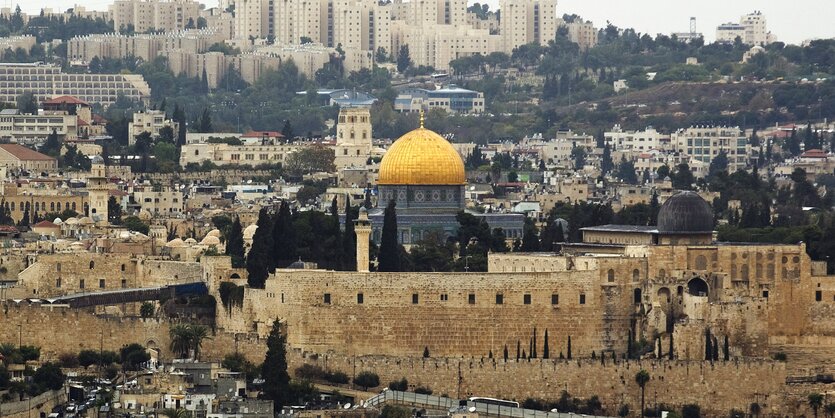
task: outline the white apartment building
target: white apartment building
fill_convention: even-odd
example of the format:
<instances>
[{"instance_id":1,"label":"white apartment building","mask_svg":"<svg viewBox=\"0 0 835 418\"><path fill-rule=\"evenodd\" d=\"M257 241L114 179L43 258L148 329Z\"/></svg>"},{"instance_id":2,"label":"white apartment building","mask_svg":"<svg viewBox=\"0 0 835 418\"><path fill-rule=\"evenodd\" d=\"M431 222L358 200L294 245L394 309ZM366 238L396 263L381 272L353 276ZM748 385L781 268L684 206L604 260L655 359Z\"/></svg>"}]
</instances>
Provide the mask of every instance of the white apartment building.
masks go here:
<instances>
[{"instance_id":1,"label":"white apartment building","mask_svg":"<svg viewBox=\"0 0 835 418\"><path fill-rule=\"evenodd\" d=\"M412 0L408 1L396 0L392 4L392 19L405 21L410 25L417 26L439 24L443 24L459 26L467 24L468 19L466 14L467 0Z\"/></svg>"},{"instance_id":2,"label":"white apartment building","mask_svg":"<svg viewBox=\"0 0 835 418\"><path fill-rule=\"evenodd\" d=\"M136 141L136 137L144 132L150 133L152 137L157 138L160 134L160 130L168 126L173 130L174 138L176 138L179 127L179 123L166 118L165 112L158 110L149 110L142 112L134 112L132 122L129 126L129 136L128 134L129 145L133 145Z\"/></svg>"},{"instance_id":3,"label":"white apartment building","mask_svg":"<svg viewBox=\"0 0 835 418\"><path fill-rule=\"evenodd\" d=\"M609 145L612 150L643 152L651 150L669 149L670 141L670 135L661 133L652 127L648 127L642 131L624 131L621 126L616 124L611 131L604 133L604 142Z\"/></svg>"},{"instance_id":4,"label":"white apartment building","mask_svg":"<svg viewBox=\"0 0 835 418\"><path fill-rule=\"evenodd\" d=\"M733 43L738 36L744 44L753 45L764 46L776 41L776 37L768 31L766 17L759 11L755 11L741 17L739 23L726 23L718 26L716 32L716 42L725 43Z\"/></svg>"},{"instance_id":5,"label":"white apartment building","mask_svg":"<svg viewBox=\"0 0 835 418\"><path fill-rule=\"evenodd\" d=\"M431 66L438 70L448 70L450 61L459 58L480 54L485 56L497 51L501 51L501 35L491 35L488 29L474 29L467 26L437 25L413 26L399 20L392 22L391 50L394 55L404 43L409 46L410 57L416 66L423 65Z\"/></svg>"},{"instance_id":6,"label":"white apartment building","mask_svg":"<svg viewBox=\"0 0 835 418\"><path fill-rule=\"evenodd\" d=\"M200 15L200 3L190 0L115 0L113 4L108 7L112 15L114 26L114 30L118 31L131 27L137 32L145 32L149 30L166 31L164 32L183 30L190 22L194 24Z\"/></svg>"},{"instance_id":7,"label":"white apartment building","mask_svg":"<svg viewBox=\"0 0 835 418\"><path fill-rule=\"evenodd\" d=\"M6 140L17 143L33 144L43 140L54 131L61 140L71 140L77 138L78 126L78 116L66 114L20 114L17 109L2 109L0 113L0 139Z\"/></svg>"},{"instance_id":8,"label":"white apartment building","mask_svg":"<svg viewBox=\"0 0 835 418\"><path fill-rule=\"evenodd\" d=\"M381 4L375 0L322 0L320 11L320 41L323 45L335 48L341 44L343 50L353 49L365 51L374 51L381 46L390 52L391 45L391 23L393 6L389 4Z\"/></svg>"},{"instance_id":9,"label":"white apartment building","mask_svg":"<svg viewBox=\"0 0 835 418\"><path fill-rule=\"evenodd\" d=\"M275 36L275 42L284 45L296 45L300 44L303 37L308 38L313 42L320 42L320 13L321 1L315 0L280 0L275 2L274 18Z\"/></svg>"},{"instance_id":10,"label":"white apartment building","mask_svg":"<svg viewBox=\"0 0 835 418\"><path fill-rule=\"evenodd\" d=\"M707 165L722 151L727 153L728 163L728 172L733 172L747 167L751 156L751 147L745 133L737 127L701 126L692 126L686 129L680 129L671 135L671 145L674 151L680 154L684 154Z\"/></svg>"},{"instance_id":11,"label":"white apartment building","mask_svg":"<svg viewBox=\"0 0 835 418\"><path fill-rule=\"evenodd\" d=\"M537 43L545 46L549 40L554 39L557 27L556 0L500 0L500 30L502 38L502 47L504 52L509 53L519 46L530 43Z\"/></svg>"},{"instance_id":12,"label":"white apartment building","mask_svg":"<svg viewBox=\"0 0 835 418\"><path fill-rule=\"evenodd\" d=\"M8 49L14 51L18 48L22 48L28 52L36 43L36 38L31 35L23 35L19 36L12 36L4 37L0 38L0 51L4 51Z\"/></svg>"},{"instance_id":13,"label":"white apartment building","mask_svg":"<svg viewBox=\"0 0 835 418\"><path fill-rule=\"evenodd\" d=\"M25 92L32 92L37 100L41 101L59 96L70 95L88 103L101 103L104 107L114 103L120 94L132 100L147 102L151 94L151 90L141 74L63 74L59 66L37 63L26 63L22 64L2 63L0 67L0 102L11 103L16 103L16 98Z\"/></svg>"},{"instance_id":14,"label":"white apartment building","mask_svg":"<svg viewBox=\"0 0 835 418\"><path fill-rule=\"evenodd\" d=\"M133 195L134 200L141 210L146 211L153 215L171 215L175 216L181 214L184 209L184 200L182 192L178 191L135 191Z\"/></svg>"}]
</instances>

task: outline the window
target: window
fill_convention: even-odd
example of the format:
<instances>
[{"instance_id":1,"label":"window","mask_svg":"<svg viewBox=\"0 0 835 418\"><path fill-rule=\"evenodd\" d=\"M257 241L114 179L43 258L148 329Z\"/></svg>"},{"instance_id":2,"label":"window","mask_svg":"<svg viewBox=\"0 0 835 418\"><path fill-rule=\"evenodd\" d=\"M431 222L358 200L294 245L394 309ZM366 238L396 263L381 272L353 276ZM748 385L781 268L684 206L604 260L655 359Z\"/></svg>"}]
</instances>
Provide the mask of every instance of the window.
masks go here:
<instances>
[{"instance_id":1,"label":"window","mask_svg":"<svg viewBox=\"0 0 835 418\"><path fill-rule=\"evenodd\" d=\"M496 294L496 304L499 305L503 304L503 294Z\"/></svg>"},{"instance_id":2,"label":"window","mask_svg":"<svg viewBox=\"0 0 835 418\"><path fill-rule=\"evenodd\" d=\"M79 287L80 289L84 289L85 287L85 281L84 279L80 279L79 283Z\"/></svg>"},{"instance_id":3,"label":"window","mask_svg":"<svg viewBox=\"0 0 835 418\"><path fill-rule=\"evenodd\" d=\"M325 304L331 304L331 294L329 293L325 293L323 297L323 300Z\"/></svg>"},{"instance_id":4,"label":"window","mask_svg":"<svg viewBox=\"0 0 835 418\"><path fill-rule=\"evenodd\" d=\"M105 279L100 279L99 282L99 288L105 288Z\"/></svg>"},{"instance_id":5,"label":"window","mask_svg":"<svg viewBox=\"0 0 835 418\"><path fill-rule=\"evenodd\" d=\"M818 302L822 301L822 291L820 290L816 290L815 293L815 300Z\"/></svg>"},{"instance_id":6,"label":"window","mask_svg":"<svg viewBox=\"0 0 835 418\"><path fill-rule=\"evenodd\" d=\"M614 271L613 269L609 269L607 273L607 281L611 283L615 281Z\"/></svg>"},{"instance_id":7,"label":"window","mask_svg":"<svg viewBox=\"0 0 835 418\"><path fill-rule=\"evenodd\" d=\"M357 303L359 304L363 304L364 300L364 294L362 293L358 293L357 296Z\"/></svg>"},{"instance_id":8,"label":"window","mask_svg":"<svg viewBox=\"0 0 835 418\"><path fill-rule=\"evenodd\" d=\"M127 288L127 280L125 279L121 279L121 288Z\"/></svg>"},{"instance_id":9,"label":"window","mask_svg":"<svg viewBox=\"0 0 835 418\"><path fill-rule=\"evenodd\" d=\"M531 303L531 295L529 294L525 294L523 297L523 303L526 305L530 305Z\"/></svg>"},{"instance_id":10,"label":"window","mask_svg":"<svg viewBox=\"0 0 835 418\"><path fill-rule=\"evenodd\" d=\"M632 275L632 280L634 281L638 281L640 277L640 272L638 269L634 269Z\"/></svg>"},{"instance_id":11,"label":"window","mask_svg":"<svg viewBox=\"0 0 835 418\"><path fill-rule=\"evenodd\" d=\"M633 292L633 300L634 304L639 304L641 303L642 295L642 290L639 288L635 288Z\"/></svg>"},{"instance_id":12,"label":"window","mask_svg":"<svg viewBox=\"0 0 835 418\"><path fill-rule=\"evenodd\" d=\"M476 298L475 299L475 294L471 293L468 296L468 303L471 304L475 304Z\"/></svg>"},{"instance_id":13,"label":"window","mask_svg":"<svg viewBox=\"0 0 835 418\"><path fill-rule=\"evenodd\" d=\"M59 288L61 287L61 279L60 277L56 279L56 287Z\"/></svg>"},{"instance_id":14,"label":"window","mask_svg":"<svg viewBox=\"0 0 835 418\"><path fill-rule=\"evenodd\" d=\"M416 292L415 294L412 294L412 304L418 304L419 300L419 296Z\"/></svg>"},{"instance_id":15,"label":"window","mask_svg":"<svg viewBox=\"0 0 835 418\"><path fill-rule=\"evenodd\" d=\"M440 296L440 300L443 301L447 301L448 299L448 294L441 294Z\"/></svg>"},{"instance_id":16,"label":"window","mask_svg":"<svg viewBox=\"0 0 835 418\"><path fill-rule=\"evenodd\" d=\"M551 304L554 305L558 305L559 301L559 295L557 294L552 294L551 297Z\"/></svg>"},{"instance_id":17,"label":"window","mask_svg":"<svg viewBox=\"0 0 835 418\"><path fill-rule=\"evenodd\" d=\"M769 296L769 291L767 290L763 290L762 293L762 297L767 299Z\"/></svg>"},{"instance_id":18,"label":"window","mask_svg":"<svg viewBox=\"0 0 835 418\"><path fill-rule=\"evenodd\" d=\"M89 269L94 269L94 261L90 261L89 265Z\"/></svg>"},{"instance_id":19,"label":"window","mask_svg":"<svg viewBox=\"0 0 835 418\"><path fill-rule=\"evenodd\" d=\"M122 264L121 267L121 271L124 272L126 268L125 264Z\"/></svg>"},{"instance_id":20,"label":"window","mask_svg":"<svg viewBox=\"0 0 835 418\"><path fill-rule=\"evenodd\" d=\"M584 305L586 301L586 295L584 294L580 294L579 297L579 304Z\"/></svg>"}]
</instances>

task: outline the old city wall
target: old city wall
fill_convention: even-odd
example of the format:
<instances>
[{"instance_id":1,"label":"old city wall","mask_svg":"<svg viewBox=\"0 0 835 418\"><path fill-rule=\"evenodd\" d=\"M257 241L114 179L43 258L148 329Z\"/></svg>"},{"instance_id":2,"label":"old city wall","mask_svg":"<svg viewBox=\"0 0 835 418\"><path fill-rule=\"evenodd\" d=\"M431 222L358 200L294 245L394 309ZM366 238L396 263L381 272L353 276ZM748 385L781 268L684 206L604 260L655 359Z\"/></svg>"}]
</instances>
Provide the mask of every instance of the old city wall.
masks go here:
<instances>
[{"instance_id":1,"label":"old city wall","mask_svg":"<svg viewBox=\"0 0 835 418\"><path fill-rule=\"evenodd\" d=\"M556 273L401 273L397 274L281 270L269 278L264 290L247 289L243 306L231 314L219 309L219 325L227 331L244 332L261 329L262 335L276 317L288 323L288 342L295 347L316 351L334 350L351 354L422 355L425 348L437 355L487 356L491 351L498 357L508 347L509 355L515 357L517 342L527 353L536 328L537 352L542 354L545 333L548 329L549 348L553 356L566 352L568 337L572 337L572 349L575 356L590 356L592 351L600 352L603 347L602 331L608 318L601 315L600 288L596 274L590 271L575 271ZM246 321L235 320L236 315L246 317Z\"/></svg>"},{"instance_id":2,"label":"old city wall","mask_svg":"<svg viewBox=\"0 0 835 418\"><path fill-rule=\"evenodd\" d=\"M38 256L38 260L20 273L17 287L24 289L29 297L52 297L81 292L112 290L127 288L154 287L177 283L192 282L201 280L201 271L199 263L180 262L142 258L124 254L72 253L74 254L51 254Z\"/></svg>"},{"instance_id":3,"label":"old city wall","mask_svg":"<svg viewBox=\"0 0 835 418\"><path fill-rule=\"evenodd\" d=\"M599 360L558 360L504 361L500 359L465 359L382 357L355 357L336 354L319 355L303 354L297 351L290 356L292 371L303 363L316 364L328 370L340 370L351 376L363 371L372 371L380 376L381 385L405 377L411 386L426 386L438 394L447 394L452 397L485 396L521 401L530 397L556 401L564 390L575 397L586 398L597 395L610 415L614 415L621 405L628 404L632 412L640 408L640 388L635 382L635 374L643 368L649 372L651 379L646 386L646 405L650 407L662 403L675 406L695 403L712 416L725 416L733 408L746 412L752 402L760 403L764 415L789 413L788 404L782 394L785 390L786 370L782 363L751 361L707 362L672 361L621 361L614 363L608 358L604 364Z\"/></svg>"},{"instance_id":4,"label":"old city wall","mask_svg":"<svg viewBox=\"0 0 835 418\"><path fill-rule=\"evenodd\" d=\"M41 348L42 357L46 359L55 359L63 353L76 353L85 349L118 351L122 346L132 343L138 343L149 348L158 349L163 360L173 358L169 349L170 338L169 333L170 323L164 320L129 317L113 317L93 314L87 311L60 306L8 302L0 305L0 343L34 345ZM204 342L200 358L208 360L220 360L227 354L237 349L254 361L262 361L266 348L264 340L254 335L217 332Z\"/></svg>"}]
</instances>

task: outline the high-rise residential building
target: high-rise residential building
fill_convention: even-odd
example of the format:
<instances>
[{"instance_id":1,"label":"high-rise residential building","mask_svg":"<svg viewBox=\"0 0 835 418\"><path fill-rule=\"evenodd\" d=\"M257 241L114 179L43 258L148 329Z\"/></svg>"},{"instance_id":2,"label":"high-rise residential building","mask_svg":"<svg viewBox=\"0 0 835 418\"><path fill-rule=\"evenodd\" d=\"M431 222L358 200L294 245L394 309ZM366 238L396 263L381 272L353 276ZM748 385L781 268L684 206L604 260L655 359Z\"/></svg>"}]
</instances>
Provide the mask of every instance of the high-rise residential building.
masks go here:
<instances>
[{"instance_id":1,"label":"high-rise residential building","mask_svg":"<svg viewBox=\"0 0 835 418\"><path fill-rule=\"evenodd\" d=\"M409 25L404 21L392 21L392 31L391 40L392 54L396 55L402 45L408 45L410 57L416 66L422 65L431 66L439 70L448 70L450 61L464 57L479 54L486 56L492 52L501 51L501 35L491 35L488 29L473 29L468 26L438 25L429 25L421 27Z\"/></svg>"},{"instance_id":2,"label":"high-rise residential building","mask_svg":"<svg viewBox=\"0 0 835 418\"><path fill-rule=\"evenodd\" d=\"M570 22L564 22L560 24L565 26L567 30L569 40L579 45L581 50L586 50L597 45L598 39L598 29L594 27L592 21L585 21L581 19Z\"/></svg>"},{"instance_id":3,"label":"high-rise residential building","mask_svg":"<svg viewBox=\"0 0 835 418\"><path fill-rule=\"evenodd\" d=\"M163 31L173 31L182 30L187 27L196 25L197 20L200 16L200 4L192 0L115 0L109 8L113 18L114 30L121 30L131 28L136 32L145 32L150 30Z\"/></svg>"},{"instance_id":4,"label":"high-rise residential building","mask_svg":"<svg viewBox=\"0 0 835 418\"><path fill-rule=\"evenodd\" d=\"M240 39L260 39L275 35L274 27L275 23L274 14L274 0L236 0L235 5L235 38Z\"/></svg>"},{"instance_id":5,"label":"high-rise residential building","mask_svg":"<svg viewBox=\"0 0 835 418\"><path fill-rule=\"evenodd\" d=\"M106 106L115 102L118 96L122 95L131 100L147 102L151 94L151 90L141 74L63 74L60 66L37 63L25 63L21 64L5 63L0 63L0 102L9 103L15 103L18 96L26 92L30 92L40 101L63 95L70 95L88 103L99 103Z\"/></svg>"},{"instance_id":6,"label":"high-rise residential building","mask_svg":"<svg viewBox=\"0 0 835 418\"><path fill-rule=\"evenodd\" d=\"M537 43L541 45L546 45L548 41L555 37L557 27L556 0L500 0L500 28L502 39L502 49L509 54L514 49L522 45L530 43Z\"/></svg>"},{"instance_id":7,"label":"high-rise residential building","mask_svg":"<svg viewBox=\"0 0 835 418\"><path fill-rule=\"evenodd\" d=\"M381 4L375 0L322 0L320 11L320 42L324 45L330 47L336 47L341 45L341 49L354 49L366 51L372 51L382 47L388 50L391 43L391 26L390 28L392 6L388 4Z\"/></svg>"},{"instance_id":8,"label":"high-rise residential building","mask_svg":"<svg viewBox=\"0 0 835 418\"><path fill-rule=\"evenodd\" d=\"M302 38L306 38L315 43L320 42L320 9L322 2L319 0L277 0L274 5L275 35L275 39L276 43L287 45L294 45L301 44Z\"/></svg>"},{"instance_id":9,"label":"high-rise residential building","mask_svg":"<svg viewBox=\"0 0 835 418\"><path fill-rule=\"evenodd\" d=\"M738 37L744 44L753 45L764 46L776 41L776 37L767 30L767 21L764 15L759 10L741 17L739 23L726 23L718 26L716 32L716 41L722 43L733 43Z\"/></svg>"}]
</instances>

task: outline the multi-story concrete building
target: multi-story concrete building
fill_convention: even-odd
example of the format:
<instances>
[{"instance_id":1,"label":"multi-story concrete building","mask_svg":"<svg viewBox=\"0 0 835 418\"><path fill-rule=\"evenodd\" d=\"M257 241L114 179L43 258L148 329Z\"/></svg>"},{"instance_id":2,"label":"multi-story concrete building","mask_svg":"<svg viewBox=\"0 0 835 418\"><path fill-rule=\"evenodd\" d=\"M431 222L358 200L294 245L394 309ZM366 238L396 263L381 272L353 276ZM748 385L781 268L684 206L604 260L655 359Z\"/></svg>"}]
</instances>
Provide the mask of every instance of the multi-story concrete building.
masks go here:
<instances>
[{"instance_id":1,"label":"multi-story concrete building","mask_svg":"<svg viewBox=\"0 0 835 418\"><path fill-rule=\"evenodd\" d=\"M745 133L737 127L711 126L692 126L686 129L680 129L671 135L671 145L674 151L681 154L685 154L708 165L719 153L724 151L727 155L728 161L728 171L732 172L746 168L751 158L751 147Z\"/></svg>"},{"instance_id":2,"label":"multi-story concrete building","mask_svg":"<svg viewBox=\"0 0 835 418\"><path fill-rule=\"evenodd\" d=\"M57 169L57 159L40 153L31 149L18 144L0 144L0 167L4 167L8 170L13 171L24 170L39 173L45 171L52 171Z\"/></svg>"},{"instance_id":3,"label":"multi-story concrete building","mask_svg":"<svg viewBox=\"0 0 835 418\"><path fill-rule=\"evenodd\" d=\"M372 130L370 110L366 107L342 107L339 112L336 130L335 163L337 169L349 167L365 167L372 150Z\"/></svg>"},{"instance_id":4,"label":"multi-story concrete building","mask_svg":"<svg viewBox=\"0 0 835 418\"><path fill-rule=\"evenodd\" d=\"M178 51L195 54L204 52L212 45L228 39L224 33L211 29L198 30L194 29L163 34L142 34L130 35L108 34L95 34L75 37L68 41L68 56L69 60L88 64L94 57L105 58L117 58L132 57L141 58L146 61L150 61L168 51Z\"/></svg>"},{"instance_id":5,"label":"multi-story concrete building","mask_svg":"<svg viewBox=\"0 0 835 418\"><path fill-rule=\"evenodd\" d=\"M31 35L22 35L20 36L12 36L4 37L0 38L0 51L5 51L8 49L14 51L20 47L28 52L36 43L36 38Z\"/></svg>"},{"instance_id":6,"label":"multi-story concrete building","mask_svg":"<svg viewBox=\"0 0 835 418\"><path fill-rule=\"evenodd\" d=\"M59 66L49 64L33 63L16 64L10 63L0 63L0 102L9 103L15 103L18 96L26 92L30 92L40 101L63 95L71 95L88 103L99 103L105 106L114 103L119 95L135 101L147 102L150 97L151 90L141 74L63 74Z\"/></svg>"},{"instance_id":7,"label":"multi-story concrete building","mask_svg":"<svg viewBox=\"0 0 835 418\"><path fill-rule=\"evenodd\" d=\"M555 37L557 27L556 0L500 0L500 7L501 14L500 21L500 28L502 39L503 51L509 53L514 49L522 45L530 43L537 43L541 45L546 45L548 41Z\"/></svg>"},{"instance_id":8,"label":"multi-story concrete building","mask_svg":"<svg viewBox=\"0 0 835 418\"><path fill-rule=\"evenodd\" d=\"M200 3L190 0L116 0L109 8L113 18L114 30L119 31L131 28L136 32L145 32L150 30L167 32L172 31L182 30L189 26L195 25L197 20L200 16Z\"/></svg>"},{"instance_id":9,"label":"multi-story concrete building","mask_svg":"<svg viewBox=\"0 0 835 418\"><path fill-rule=\"evenodd\" d=\"M768 31L766 17L759 11L755 11L741 17L739 23L726 23L718 26L716 32L716 41L723 43L731 43L735 42L736 38L740 38L744 44L764 46L776 41L776 37Z\"/></svg>"},{"instance_id":10,"label":"multi-story concrete building","mask_svg":"<svg viewBox=\"0 0 835 418\"><path fill-rule=\"evenodd\" d=\"M598 30L594 27L592 22L579 19L572 22L562 22L561 25L566 27L568 32L568 38L573 42L578 44L581 50L586 50L597 45L598 39Z\"/></svg>"},{"instance_id":11,"label":"multi-story concrete building","mask_svg":"<svg viewBox=\"0 0 835 418\"><path fill-rule=\"evenodd\" d=\"M391 48L392 54L396 55L402 45L408 45L411 59L416 66L422 65L431 66L439 70L448 70L450 61L459 58L480 54L485 56L501 50L501 35L491 35L489 29L473 29L468 26L436 25L415 26L410 25L405 21L397 20L392 22Z\"/></svg>"},{"instance_id":12,"label":"multi-story concrete building","mask_svg":"<svg viewBox=\"0 0 835 418\"><path fill-rule=\"evenodd\" d=\"M374 0L323 0L320 9L320 42L324 45L330 47L336 47L340 45L344 50L353 49L367 51L374 51L378 48L383 46L387 51L390 47L391 32L390 31L392 4L381 4Z\"/></svg>"},{"instance_id":13,"label":"multi-story concrete building","mask_svg":"<svg viewBox=\"0 0 835 418\"><path fill-rule=\"evenodd\" d=\"M179 123L167 118L164 111L156 110L134 112L132 122L129 126L129 145L133 145L136 141L136 136L146 132L150 133L153 138L159 137L160 131L164 128L171 128L174 138L176 138L179 127Z\"/></svg>"},{"instance_id":14,"label":"multi-story concrete building","mask_svg":"<svg viewBox=\"0 0 835 418\"><path fill-rule=\"evenodd\" d=\"M618 150L643 152L655 149L667 149L670 143L670 135L661 133L652 127L648 127L642 131L624 131L621 126L616 124L611 131L604 133L604 142L610 146L613 150Z\"/></svg>"},{"instance_id":15,"label":"multi-story concrete building","mask_svg":"<svg viewBox=\"0 0 835 418\"><path fill-rule=\"evenodd\" d=\"M54 132L63 140L71 140L77 138L78 126L78 116L68 114L22 114L16 109L5 109L0 112L0 138L14 142L33 144L41 141Z\"/></svg>"},{"instance_id":16,"label":"multi-story concrete building","mask_svg":"<svg viewBox=\"0 0 835 418\"><path fill-rule=\"evenodd\" d=\"M266 38L274 34L274 0L237 0L235 3L235 38L240 39L253 39Z\"/></svg>"},{"instance_id":17,"label":"multi-story concrete building","mask_svg":"<svg viewBox=\"0 0 835 418\"><path fill-rule=\"evenodd\" d=\"M133 206L141 211L147 211L153 215L163 215L176 216L183 212L184 206L184 201L182 192L178 191L138 191L133 193L134 203L128 206Z\"/></svg>"},{"instance_id":18,"label":"multi-story concrete building","mask_svg":"<svg viewBox=\"0 0 835 418\"><path fill-rule=\"evenodd\" d=\"M417 112L422 110L427 111L433 109L441 109L449 112L467 114L484 112L484 95L480 92L464 89L453 85L435 90L430 90L413 88L404 90L396 97L394 105L395 110L402 112Z\"/></svg>"},{"instance_id":19,"label":"multi-story concrete building","mask_svg":"<svg viewBox=\"0 0 835 418\"><path fill-rule=\"evenodd\" d=\"M282 0L277 2L276 1L274 14L275 28L275 42L284 45L295 45L305 43L301 40L305 38L311 42L320 42L320 8L323 3L319 1L303 0Z\"/></svg>"},{"instance_id":20,"label":"multi-story concrete building","mask_svg":"<svg viewBox=\"0 0 835 418\"><path fill-rule=\"evenodd\" d=\"M265 164L283 163L288 155L296 151L301 146L292 144L260 145L230 145L223 143L196 143L184 145L181 150L180 157L180 164L184 167L191 163L200 164L204 161L209 161L217 165L248 165L254 167Z\"/></svg>"}]
</instances>

